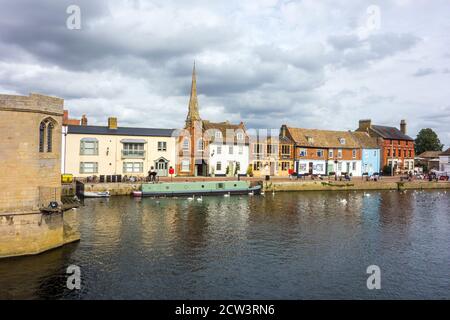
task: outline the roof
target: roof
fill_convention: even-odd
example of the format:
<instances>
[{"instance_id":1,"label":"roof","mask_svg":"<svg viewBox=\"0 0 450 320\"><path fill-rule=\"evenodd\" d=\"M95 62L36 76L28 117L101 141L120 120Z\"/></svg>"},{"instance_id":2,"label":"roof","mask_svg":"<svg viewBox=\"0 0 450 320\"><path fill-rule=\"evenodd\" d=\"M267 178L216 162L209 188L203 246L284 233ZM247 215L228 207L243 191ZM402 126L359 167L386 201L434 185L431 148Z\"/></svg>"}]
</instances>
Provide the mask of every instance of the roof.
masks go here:
<instances>
[{"instance_id":1,"label":"roof","mask_svg":"<svg viewBox=\"0 0 450 320\"><path fill-rule=\"evenodd\" d=\"M372 137L366 132L362 132L354 131L356 132L351 132L352 134L356 139L359 143L362 148L367 149L378 149L379 147L378 142L376 137Z\"/></svg>"},{"instance_id":2,"label":"roof","mask_svg":"<svg viewBox=\"0 0 450 320\"><path fill-rule=\"evenodd\" d=\"M117 129L110 129L106 126L76 126L68 125L68 134L77 134L100 135L110 135L133 136L144 136L167 137L171 137L174 129L147 128L122 127L118 127Z\"/></svg>"},{"instance_id":3,"label":"roof","mask_svg":"<svg viewBox=\"0 0 450 320\"><path fill-rule=\"evenodd\" d=\"M426 151L416 156L419 158L438 158L442 151Z\"/></svg>"},{"instance_id":4,"label":"roof","mask_svg":"<svg viewBox=\"0 0 450 320\"><path fill-rule=\"evenodd\" d=\"M296 128L286 127L295 143L299 146L309 147L326 148L360 148L360 144L352 134L351 132L347 131L334 131L326 130L310 129ZM345 139L344 143L340 143L340 139Z\"/></svg>"},{"instance_id":5,"label":"roof","mask_svg":"<svg viewBox=\"0 0 450 320\"><path fill-rule=\"evenodd\" d=\"M242 122L238 124L232 124L228 121L216 123L205 120L202 121L203 127L203 131L211 130L211 131L215 130L219 130L222 134L222 141L224 142L231 138L237 142L237 140L236 133L241 132L244 134L245 139L245 143L248 143L248 136L246 132L244 124ZM227 137L227 131L230 131L229 130L233 133L233 137ZM215 136L214 139L216 139Z\"/></svg>"},{"instance_id":6,"label":"roof","mask_svg":"<svg viewBox=\"0 0 450 320\"><path fill-rule=\"evenodd\" d=\"M450 148L445 151L439 154L439 155L444 156L450 156Z\"/></svg>"},{"instance_id":7,"label":"roof","mask_svg":"<svg viewBox=\"0 0 450 320\"><path fill-rule=\"evenodd\" d=\"M408 140L412 141L415 139L413 139L407 135L402 133L399 129L395 127L385 126L375 125L371 125L371 129L382 137L387 139L400 140Z\"/></svg>"}]
</instances>

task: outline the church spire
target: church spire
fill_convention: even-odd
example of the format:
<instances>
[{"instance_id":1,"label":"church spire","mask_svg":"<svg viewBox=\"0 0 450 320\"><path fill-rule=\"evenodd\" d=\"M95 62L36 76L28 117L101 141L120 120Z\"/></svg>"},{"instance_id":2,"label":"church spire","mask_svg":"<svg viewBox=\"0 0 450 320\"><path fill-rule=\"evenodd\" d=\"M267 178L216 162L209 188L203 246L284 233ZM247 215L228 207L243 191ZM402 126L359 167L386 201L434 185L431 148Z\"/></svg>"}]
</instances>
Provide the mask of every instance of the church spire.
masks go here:
<instances>
[{"instance_id":1,"label":"church spire","mask_svg":"<svg viewBox=\"0 0 450 320\"><path fill-rule=\"evenodd\" d=\"M195 121L201 121L200 114L199 116L198 100L197 96L196 75L195 62L194 60L194 65L192 75L191 93L190 94L189 109L188 114L186 120L186 127L188 127L192 125Z\"/></svg>"}]
</instances>

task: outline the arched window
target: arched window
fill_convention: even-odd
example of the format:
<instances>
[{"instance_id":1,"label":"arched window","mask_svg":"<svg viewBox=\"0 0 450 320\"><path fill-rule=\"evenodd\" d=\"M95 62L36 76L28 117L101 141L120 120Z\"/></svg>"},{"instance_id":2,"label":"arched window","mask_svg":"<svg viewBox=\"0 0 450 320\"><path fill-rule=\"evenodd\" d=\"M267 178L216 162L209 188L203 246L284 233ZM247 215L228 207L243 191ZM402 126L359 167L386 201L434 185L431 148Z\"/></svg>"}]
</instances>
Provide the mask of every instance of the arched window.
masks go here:
<instances>
[{"instance_id":1,"label":"arched window","mask_svg":"<svg viewBox=\"0 0 450 320\"><path fill-rule=\"evenodd\" d=\"M53 150L53 130L55 127L55 122L52 118L48 118L41 121L39 128L39 152L42 153L47 152L51 153Z\"/></svg>"},{"instance_id":2,"label":"arched window","mask_svg":"<svg viewBox=\"0 0 450 320\"><path fill-rule=\"evenodd\" d=\"M47 126L47 152L52 152L53 137L53 133L54 125L52 122L49 122Z\"/></svg>"},{"instance_id":3,"label":"arched window","mask_svg":"<svg viewBox=\"0 0 450 320\"><path fill-rule=\"evenodd\" d=\"M187 138L186 137L183 141L183 147L182 145L183 151L189 151L189 139Z\"/></svg>"},{"instance_id":4,"label":"arched window","mask_svg":"<svg viewBox=\"0 0 450 320\"><path fill-rule=\"evenodd\" d=\"M45 131L46 125L44 121L43 120L40 124L39 131L39 152L42 153L44 152L45 144Z\"/></svg>"},{"instance_id":5,"label":"arched window","mask_svg":"<svg viewBox=\"0 0 450 320\"><path fill-rule=\"evenodd\" d=\"M197 140L197 151L203 151L204 148L203 139L201 138Z\"/></svg>"}]
</instances>

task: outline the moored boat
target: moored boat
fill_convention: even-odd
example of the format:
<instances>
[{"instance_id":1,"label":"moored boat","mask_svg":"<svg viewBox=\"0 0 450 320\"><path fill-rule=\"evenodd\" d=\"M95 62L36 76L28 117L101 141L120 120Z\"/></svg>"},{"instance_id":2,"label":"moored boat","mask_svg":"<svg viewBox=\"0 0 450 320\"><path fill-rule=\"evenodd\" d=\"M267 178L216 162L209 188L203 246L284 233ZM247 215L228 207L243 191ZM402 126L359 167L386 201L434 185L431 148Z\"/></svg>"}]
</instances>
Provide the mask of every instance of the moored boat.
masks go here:
<instances>
[{"instance_id":1,"label":"moored boat","mask_svg":"<svg viewBox=\"0 0 450 320\"><path fill-rule=\"evenodd\" d=\"M85 192L83 193L83 197L88 198L101 198L110 197L110 195L109 191L104 191L106 192Z\"/></svg>"},{"instance_id":2,"label":"moored boat","mask_svg":"<svg viewBox=\"0 0 450 320\"><path fill-rule=\"evenodd\" d=\"M260 194L261 190L261 185L257 184L252 185L249 181L202 181L196 182L184 182L152 183L142 184L141 189L141 197L150 196L161 197L179 196L224 195ZM133 196L139 196L139 192L133 192Z\"/></svg>"}]
</instances>

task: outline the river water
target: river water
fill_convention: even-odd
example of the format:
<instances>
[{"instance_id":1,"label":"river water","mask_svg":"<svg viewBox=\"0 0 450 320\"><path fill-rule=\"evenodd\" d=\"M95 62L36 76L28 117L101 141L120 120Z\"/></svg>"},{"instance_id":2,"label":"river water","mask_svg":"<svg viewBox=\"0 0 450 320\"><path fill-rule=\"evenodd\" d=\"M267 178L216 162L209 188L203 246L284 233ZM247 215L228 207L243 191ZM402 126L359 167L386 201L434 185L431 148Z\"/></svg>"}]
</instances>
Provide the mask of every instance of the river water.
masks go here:
<instances>
[{"instance_id":1,"label":"river water","mask_svg":"<svg viewBox=\"0 0 450 320\"><path fill-rule=\"evenodd\" d=\"M450 299L450 192L438 191L378 192L297 192L269 194L262 196L203 197L202 202L179 199L135 199L127 197L117 197L109 199L86 199L84 207L78 209L82 241L36 256L0 260L0 298L51 299L328 299L387 299L424 298ZM81 290L69 290L66 286L68 265L78 265L81 271ZM381 290L367 290L367 268L375 264L381 269Z\"/></svg>"}]
</instances>

